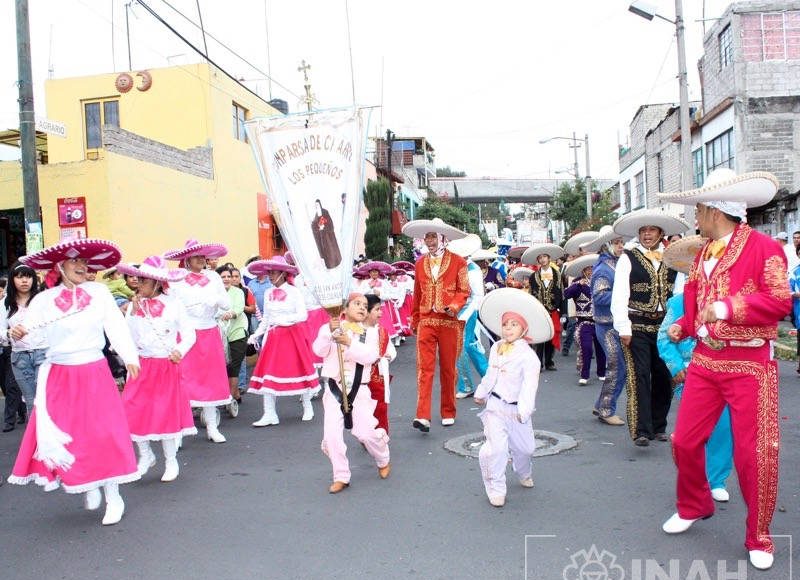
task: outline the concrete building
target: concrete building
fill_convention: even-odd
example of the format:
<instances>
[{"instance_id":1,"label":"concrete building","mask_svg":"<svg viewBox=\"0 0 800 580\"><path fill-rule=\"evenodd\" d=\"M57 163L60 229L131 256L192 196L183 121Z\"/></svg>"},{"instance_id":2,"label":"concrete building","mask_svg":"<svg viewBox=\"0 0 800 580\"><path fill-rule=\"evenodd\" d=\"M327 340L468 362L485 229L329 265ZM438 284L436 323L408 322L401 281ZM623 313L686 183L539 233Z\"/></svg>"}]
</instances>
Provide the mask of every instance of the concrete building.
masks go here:
<instances>
[{"instance_id":1,"label":"concrete building","mask_svg":"<svg viewBox=\"0 0 800 580\"><path fill-rule=\"evenodd\" d=\"M424 202L428 195L428 188L431 179L436 177L435 156L435 150L429 141L424 137L400 137L394 136L391 141L391 157L387 156L388 148L386 139L382 138L375 140L374 162L380 173L385 177L389 178L395 188L395 197L396 207L404 210L407 218L411 220L415 219L416 211ZM391 177L388 172L391 167Z\"/></svg>"},{"instance_id":2,"label":"concrete building","mask_svg":"<svg viewBox=\"0 0 800 580\"><path fill-rule=\"evenodd\" d=\"M45 86L46 116L65 127L64 137L40 134L39 184L45 245L78 235L113 239L122 247L125 260L132 261L182 245L188 239L224 241L230 248L229 260L237 264L256 253L269 257L285 248L270 214L258 170L244 131L244 121L257 116L273 116L279 111L213 66L204 63L150 70L151 86L145 91L137 79L131 88L117 73L47 81ZM21 170L19 161L0 162L0 268L6 268L25 250ZM6 141L12 140L14 131L6 131Z\"/></svg>"}]
</instances>

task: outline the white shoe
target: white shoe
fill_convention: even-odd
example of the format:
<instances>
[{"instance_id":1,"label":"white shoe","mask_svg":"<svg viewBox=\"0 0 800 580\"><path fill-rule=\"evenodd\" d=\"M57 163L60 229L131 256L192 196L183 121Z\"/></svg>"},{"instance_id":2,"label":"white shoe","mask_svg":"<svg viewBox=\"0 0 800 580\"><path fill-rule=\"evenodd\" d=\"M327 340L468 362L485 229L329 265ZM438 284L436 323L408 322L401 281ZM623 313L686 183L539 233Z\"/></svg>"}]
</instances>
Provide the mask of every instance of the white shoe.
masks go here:
<instances>
[{"instance_id":1,"label":"white shoe","mask_svg":"<svg viewBox=\"0 0 800 580\"><path fill-rule=\"evenodd\" d=\"M474 391L458 391L456 394L456 399L462 399L466 398L471 397L474 395Z\"/></svg>"},{"instance_id":2,"label":"white shoe","mask_svg":"<svg viewBox=\"0 0 800 580\"><path fill-rule=\"evenodd\" d=\"M693 524L695 522L703 518L688 519L684 519L679 516L678 513L674 513L662 526L662 530L668 534L679 534L687 531Z\"/></svg>"},{"instance_id":3,"label":"white shoe","mask_svg":"<svg viewBox=\"0 0 800 580\"><path fill-rule=\"evenodd\" d=\"M125 504L121 497L117 497L107 502L106 511L101 525L113 525L118 523L123 517L125 509Z\"/></svg>"},{"instance_id":4,"label":"white shoe","mask_svg":"<svg viewBox=\"0 0 800 580\"><path fill-rule=\"evenodd\" d=\"M455 421L455 418L443 418L441 421L442 426L450 426L454 425Z\"/></svg>"},{"instance_id":5,"label":"white shoe","mask_svg":"<svg viewBox=\"0 0 800 580\"><path fill-rule=\"evenodd\" d=\"M764 570L771 568L774 561L774 555L765 551L759 550L749 550L749 559L752 566L757 569Z\"/></svg>"},{"instance_id":6,"label":"white shoe","mask_svg":"<svg viewBox=\"0 0 800 580\"><path fill-rule=\"evenodd\" d=\"M252 423L252 426L257 427L263 427L271 425L275 425L279 424L279 419L277 415L272 415L264 414L260 419Z\"/></svg>"},{"instance_id":7,"label":"white shoe","mask_svg":"<svg viewBox=\"0 0 800 580\"><path fill-rule=\"evenodd\" d=\"M137 471L140 476L145 475L150 468L156 464L156 457L148 445L147 447L140 447L140 457L137 464Z\"/></svg>"},{"instance_id":8,"label":"white shoe","mask_svg":"<svg viewBox=\"0 0 800 580\"><path fill-rule=\"evenodd\" d=\"M534 483L531 477L527 477L529 478L520 479L520 485L523 487L528 488L532 488L534 487Z\"/></svg>"},{"instance_id":9,"label":"white shoe","mask_svg":"<svg viewBox=\"0 0 800 580\"><path fill-rule=\"evenodd\" d=\"M228 403L227 409L228 413L231 418L235 418L238 417L239 411L239 403L233 398L229 404Z\"/></svg>"},{"instance_id":10,"label":"white shoe","mask_svg":"<svg viewBox=\"0 0 800 580\"><path fill-rule=\"evenodd\" d=\"M598 376L598 379L600 382L604 382L606 378L605 376Z\"/></svg>"},{"instance_id":11,"label":"white shoe","mask_svg":"<svg viewBox=\"0 0 800 580\"><path fill-rule=\"evenodd\" d=\"M588 379L587 379L582 378L578 380L578 384L582 386L584 386L588 384Z\"/></svg>"},{"instance_id":12,"label":"white shoe","mask_svg":"<svg viewBox=\"0 0 800 580\"><path fill-rule=\"evenodd\" d=\"M711 490L711 495L713 499L718 502L728 502L730 498L729 492L724 488L715 488Z\"/></svg>"},{"instance_id":13,"label":"white shoe","mask_svg":"<svg viewBox=\"0 0 800 580\"><path fill-rule=\"evenodd\" d=\"M207 428L207 438L215 443L224 443L228 440L216 429L211 429Z\"/></svg>"},{"instance_id":14,"label":"white shoe","mask_svg":"<svg viewBox=\"0 0 800 580\"><path fill-rule=\"evenodd\" d=\"M310 393L304 394L301 398L303 410L302 421L309 421L313 420L314 416L314 411L313 406L311 402L311 395Z\"/></svg>"},{"instance_id":15,"label":"white shoe","mask_svg":"<svg viewBox=\"0 0 800 580\"><path fill-rule=\"evenodd\" d=\"M161 482L169 482L173 481L178 477L179 473L179 464L175 458L166 460L164 473L161 478Z\"/></svg>"},{"instance_id":16,"label":"white shoe","mask_svg":"<svg viewBox=\"0 0 800 580\"><path fill-rule=\"evenodd\" d=\"M489 499L490 504L495 507L503 507L505 503L505 496L490 496Z\"/></svg>"},{"instance_id":17,"label":"white shoe","mask_svg":"<svg viewBox=\"0 0 800 580\"><path fill-rule=\"evenodd\" d=\"M100 506L102 500L102 496L101 492L99 488L95 488L86 492L84 498L84 506L86 510L92 511L97 510Z\"/></svg>"}]
</instances>

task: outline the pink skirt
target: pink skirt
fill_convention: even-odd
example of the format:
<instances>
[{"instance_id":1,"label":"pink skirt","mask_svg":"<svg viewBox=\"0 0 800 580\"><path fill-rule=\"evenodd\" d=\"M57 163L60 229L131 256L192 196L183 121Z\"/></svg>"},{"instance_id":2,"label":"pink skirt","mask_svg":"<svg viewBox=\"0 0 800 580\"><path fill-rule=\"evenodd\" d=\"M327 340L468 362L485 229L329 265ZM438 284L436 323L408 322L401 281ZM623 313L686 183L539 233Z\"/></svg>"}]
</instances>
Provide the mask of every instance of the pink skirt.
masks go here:
<instances>
[{"instance_id":1,"label":"pink skirt","mask_svg":"<svg viewBox=\"0 0 800 580\"><path fill-rule=\"evenodd\" d=\"M122 484L139 479L135 455L121 398L105 358L94 362L80 365L51 365L46 388L47 410L53 422L73 439L65 448L75 457L74 464L66 471L59 468L50 469L33 457L37 447L36 426L36 407L32 412L21 442L17 458L8 482L15 484L35 483L50 491L62 486L67 493L82 493L111 483Z\"/></svg>"},{"instance_id":2,"label":"pink skirt","mask_svg":"<svg viewBox=\"0 0 800 580\"><path fill-rule=\"evenodd\" d=\"M214 407L228 404L231 398L225 358L221 337L218 327L208 329L196 330L196 342L179 364L181 384L190 401L191 407Z\"/></svg>"},{"instance_id":3,"label":"pink skirt","mask_svg":"<svg viewBox=\"0 0 800 580\"><path fill-rule=\"evenodd\" d=\"M165 358L140 358L141 368L137 379L127 381L122 398L129 425L131 439L135 441L154 441L173 438L179 436L196 434L197 430L194 423L189 399L181 385L179 366Z\"/></svg>"},{"instance_id":4,"label":"pink skirt","mask_svg":"<svg viewBox=\"0 0 800 580\"><path fill-rule=\"evenodd\" d=\"M318 368L322 368L323 359L315 354L311 347L318 334L320 327L325 324L329 324L330 317L324 308L317 308L309 311L307 320L302 323L306 333L309 350L314 366Z\"/></svg>"},{"instance_id":5,"label":"pink skirt","mask_svg":"<svg viewBox=\"0 0 800 580\"><path fill-rule=\"evenodd\" d=\"M248 392L257 394L293 395L317 392L320 388L318 375L314 366L305 328L301 325L297 324L287 327L278 326L270 329L267 334L251 377Z\"/></svg>"},{"instance_id":6,"label":"pink skirt","mask_svg":"<svg viewBox=\"0 0 800 580\"><path fill-rule=\"evenodd\" d=\"M395 323L392 314L392 305L390 301L383 301L382 304L381 317L378 324L385 330L390 338L393 338L398 335L399 329L395 327Z\"/></svg>"},{"instance_id":7,"label":"pink skirt","mask_svg":"<svg viewBox=\"0 0 800 580\"><path fill-rule=\"evenodd\" d=\"M404 301L399 310L401 325L401 332L403 336L411 336L412 332L411 331L410 323L413 299L411 294L406 294Z\"/></svg>"}]
</instances>

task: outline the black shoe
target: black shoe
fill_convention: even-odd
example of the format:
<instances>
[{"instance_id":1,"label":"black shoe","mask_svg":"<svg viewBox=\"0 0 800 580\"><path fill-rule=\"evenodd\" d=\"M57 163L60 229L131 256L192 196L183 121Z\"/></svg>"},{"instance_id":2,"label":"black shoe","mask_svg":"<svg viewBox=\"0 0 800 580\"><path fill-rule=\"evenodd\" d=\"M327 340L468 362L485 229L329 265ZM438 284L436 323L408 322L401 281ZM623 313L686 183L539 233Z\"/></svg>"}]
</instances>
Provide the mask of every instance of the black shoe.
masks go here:
<instances>
[{"instance_id":1,"label":"black shoe","mask_svg":"<svg viewBox=\"0 0 800 580\"><path fill-rule=\"evenodd\" d=\"M634 445L642 447L645 447L650 445L650 440L645 436L638 436L634 441Z\"/></svg>"},{"instance_id":2,"label":"black shoe","mask_svg":"<svg viewBox=\"0 0 800 580\"><path fill-rule=\"evenodd\" d=\"M27 415L26 413L23 413L19 414L17 422L19 424L25 424L27 421Z\"/></svg>"},{"instance_id":3,"label":"black shoe","mask_svg":"<svg viewBox=\"0 0 800 580\"><path fill-rule=\"evenodd\" d=\"M547 371L555 371L557 370L555 365L554 364L550 364L545 367Z\"/></svg>"},{"instance_id":4,"label":"black shoe","mask_svg":"<svg viewBox=\"0 0 800 580\"><path fill-rule=\"evenodd\" d=\"M13 431L15 427L14 425L5 425L2 430L2 432L6 433L7 432Z\"/></svg>"},{"instance_id":5,"label":"black shoe","mask_svg":"<svg viewBox=\"0 0 800 580\"><path fill-rule=\"evenodd\" d=\"M667 442L670 440L669 436L665 433L656 433L654 437L656 441Z\"/></svg>"},{"instance_id":6,"label":"black shoe","mask_svg":"<svg viewBox=\"0 0 800 580\"><path fill-rule=\"evenodd\" d=\"M569 355L569 351L567 350L562 350L561 352L562 356L566 357L567 356Z\"/></svg>"}]
</instances>

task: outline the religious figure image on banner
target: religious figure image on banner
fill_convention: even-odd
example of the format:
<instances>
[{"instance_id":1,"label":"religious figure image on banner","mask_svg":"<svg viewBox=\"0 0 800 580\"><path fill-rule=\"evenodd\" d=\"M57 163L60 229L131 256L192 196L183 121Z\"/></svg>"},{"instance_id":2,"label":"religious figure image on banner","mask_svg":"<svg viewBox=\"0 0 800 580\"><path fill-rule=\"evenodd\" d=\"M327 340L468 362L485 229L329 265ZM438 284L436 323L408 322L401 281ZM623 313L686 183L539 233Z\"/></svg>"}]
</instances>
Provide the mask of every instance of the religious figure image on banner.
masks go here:
<instances>
[{"instance_id":1,"label":"religious figure image on banner","mask_svg":"<svg viewBox=\"0 0 800 580\"><path fill-rule=\"evenodd\" d=\"M311 224L312 233L316 244L317 249L324 262L326 268L331 269L336 268L342 261L342 257L330 213L323 206L318 198L315 202L316 209L314 217Z\"/></svg>"},{"instance_id":2,"label":"religious figure image on banner","mask_svg":"<svg viewBox=\"0 0 800 580\"><path fill-rule=\"evenodd\" d=\"M272 213L306 283L324 308L340 306L348 295L352 279L351 270L362 203L364 151L366 143L365 109L348 108L254 119L245 123L246 131L262 177Z\"/></svg>"}]
</instances>

